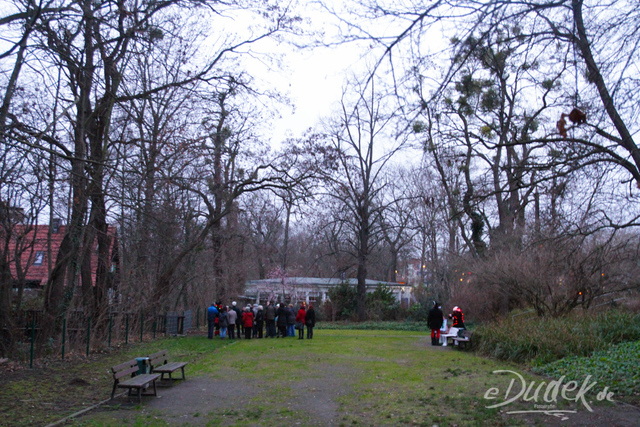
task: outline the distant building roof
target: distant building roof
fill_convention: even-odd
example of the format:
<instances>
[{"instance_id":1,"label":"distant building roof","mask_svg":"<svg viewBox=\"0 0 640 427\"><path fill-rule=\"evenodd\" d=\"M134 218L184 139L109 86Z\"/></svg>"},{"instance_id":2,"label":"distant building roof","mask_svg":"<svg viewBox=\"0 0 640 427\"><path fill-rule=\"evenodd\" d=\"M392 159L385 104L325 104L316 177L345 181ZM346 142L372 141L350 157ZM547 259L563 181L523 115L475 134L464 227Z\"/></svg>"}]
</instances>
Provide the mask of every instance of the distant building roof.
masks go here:
<instances>
[{"instance_id":1,"label":"distant building roof","mask_svg":"<svg viewBox=\"0 0 640 427\"><path fill-rule=\"evenodd\" d=\"M287 284L293 285L295 284L309 286L326 286L330 287L339 285L343 283L347 283L353 286L357 285L357 279L353 278L344 280L337 278L324 278L302 277L287 277L285 280ZM283 279L277 278L273 279L268 279L250 280L246 282L247 285L254 286L271 284L272 285L276 285L281 283ZM380 285L384 285L390 287L397 287L406 286L405 284L396 282L388 282L366 279L366 286L373 287Z\"/></svg>"}]
</instances>

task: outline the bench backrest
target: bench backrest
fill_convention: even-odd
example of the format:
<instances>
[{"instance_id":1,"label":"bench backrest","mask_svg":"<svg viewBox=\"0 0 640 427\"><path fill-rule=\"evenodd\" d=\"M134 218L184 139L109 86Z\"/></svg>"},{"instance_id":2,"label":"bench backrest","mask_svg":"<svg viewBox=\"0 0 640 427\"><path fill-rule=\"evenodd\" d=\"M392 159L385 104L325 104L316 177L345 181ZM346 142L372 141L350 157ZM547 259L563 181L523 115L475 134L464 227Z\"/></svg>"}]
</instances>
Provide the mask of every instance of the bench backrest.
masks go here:
<instances>
[{"instance_id":1,"label":"bench backrest","mask_svg":"<svg viewBox=\"0 0 640 427\"><path fill-rule=\"evenodd\" d=\"M167 350L163 350L158 352L154 353L149 356L149 363L151 367L155 367L168 363L168 352Z\"/></svg>"},{"instance_id":2,"label":"bench backrest","mask_svg":"<svg viewBox=\"0 0 640 427\"><path fill-rule=\"evenodd\" d=\"M134 374L138 372L139 368L138 363L136 359L131 360L118 365L111 368L113 373L114 379L118 379L128 375Z\"/></svg>"}]
</instances>

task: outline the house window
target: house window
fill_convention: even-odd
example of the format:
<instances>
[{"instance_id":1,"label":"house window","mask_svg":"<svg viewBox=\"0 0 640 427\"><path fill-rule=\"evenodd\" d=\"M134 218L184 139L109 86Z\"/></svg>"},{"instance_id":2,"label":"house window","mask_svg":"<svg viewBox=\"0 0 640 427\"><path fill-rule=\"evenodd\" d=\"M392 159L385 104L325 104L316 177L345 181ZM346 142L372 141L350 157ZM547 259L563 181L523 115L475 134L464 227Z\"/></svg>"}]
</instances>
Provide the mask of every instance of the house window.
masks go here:
<instances>
[{"instance_id":1,"label":"house window","mask_svg":"<svg viewBox=\"0 0 640 427\"><path fill-rule=\"evenodd\" d=\"M319 292L314 291L310 291L308 294L309 299L309 303L313 303L317 302L321 300L321 293Z\"/></svg>"},{"instance_id":2,"label":"house window","mask_svg":"<svg viewBox=\"0 0 640 427\"><path fill-rule=\"evenodd\" d=\"M36 251L35 256L34 263L33 265L39 266L43 264L44 256L44 251Z\"/></svg>"}]
</instances>

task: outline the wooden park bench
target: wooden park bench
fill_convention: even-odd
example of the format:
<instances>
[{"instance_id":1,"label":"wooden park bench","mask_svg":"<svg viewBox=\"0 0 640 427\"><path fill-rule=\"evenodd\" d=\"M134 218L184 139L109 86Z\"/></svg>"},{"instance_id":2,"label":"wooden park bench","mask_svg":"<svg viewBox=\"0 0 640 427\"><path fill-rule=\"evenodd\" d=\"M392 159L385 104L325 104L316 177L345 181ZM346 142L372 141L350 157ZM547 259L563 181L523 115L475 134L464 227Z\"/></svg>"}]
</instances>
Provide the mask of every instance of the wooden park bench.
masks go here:
<instances>
[{"instance_id":1,"label":"wooden park bench","mask_svg":"<svg viewBox=\"0 0 640 427\"><path fill-rule=\"evenodd\" d=\"M117 388L128 388L130 396L133 389L137 389L138 393L139 402L141 402L142 390L148 388L149 384L153 384L153 396L157 396L156 381L162 375L153 373L149 374L137 374L139 367L138 362L135 358L119 365L112 367L114 382L111 399L113 399ZM122 379L130 375L130 378L123 380Z\"/></svg>"},{"instance_id":2,"label":"wooden park bench","mask_svg":"<svg viewBox=\"0 0 640 427\"><path fill-rule=\"evenodd\" d=\"M456 337L452 338L452 339L458 348L462 350L462 349L466 348L466 346L470 344L472 332L466 331L465 329L463 337Z\"/></svg>"},{"instance_id":3,"label":"wooden park bench","mask_svg":"<svg viewBox=\"0 0 640 427\"><path fill-rule=\"evenodd\" d=\"M164 380L164 375L167 374L169 375L169 380L173 383L172 373L180 369L182 373L182 380L185 380L184 368L189 362L169 362L168 358L168 354L167 350L163 350L153 354L149 356L149 363L151 367L151 373L161 374L161 381Z\"/></svg>"}]
</instances>

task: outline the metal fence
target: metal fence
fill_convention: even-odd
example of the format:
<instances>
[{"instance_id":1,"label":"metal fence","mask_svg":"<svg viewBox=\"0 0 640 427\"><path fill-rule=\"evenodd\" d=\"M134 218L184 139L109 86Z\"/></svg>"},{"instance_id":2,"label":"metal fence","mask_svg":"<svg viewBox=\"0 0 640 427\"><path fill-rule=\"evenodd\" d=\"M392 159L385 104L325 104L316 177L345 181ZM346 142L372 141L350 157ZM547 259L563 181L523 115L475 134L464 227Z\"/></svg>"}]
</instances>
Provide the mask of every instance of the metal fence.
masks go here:
<instances>
[{"instance_id":1,"label":"metal fence","mask_svg":"<svg viewBox=\"0 0 640 427\"><path fill-rule=\"evenodd\" d=\"M154 339L159 336L177 336L184 335L206 324L206 311L198 308L194 316L193 309L180 312L167 312L162 314L139 312L113 312L97 323L80 311L70 311L61 322L57 336L45 340L41 338L44 322L44 312L37 310L23 311L15 316L12 327L5 325L0 329L2 341L0 357L9 357L15 360L29 361L31 368L35 358L46 356L58 356L62 359L71 352L83 352L88 356L91 352L119 345Z\"/></svg>"}]
</instances>

